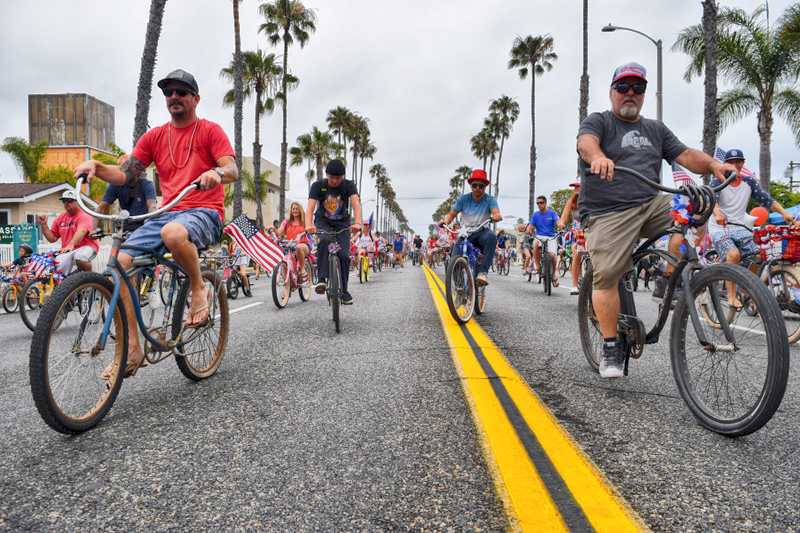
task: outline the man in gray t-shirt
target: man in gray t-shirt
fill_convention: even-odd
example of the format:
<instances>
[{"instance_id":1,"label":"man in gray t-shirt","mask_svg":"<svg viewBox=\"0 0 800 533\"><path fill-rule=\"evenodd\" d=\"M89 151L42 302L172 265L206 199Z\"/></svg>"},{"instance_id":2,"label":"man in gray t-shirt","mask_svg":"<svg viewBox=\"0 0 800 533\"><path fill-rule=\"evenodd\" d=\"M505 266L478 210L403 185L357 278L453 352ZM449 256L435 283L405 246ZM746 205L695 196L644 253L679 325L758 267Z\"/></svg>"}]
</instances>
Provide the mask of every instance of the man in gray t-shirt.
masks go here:
<instances>
[{"instance_id":1,"label":"man in gray t-shirt","mask_svg":"<svg viewBox=\"0 0 800 533\"><path fill-rule=\"evenodd\" d=\"M736 170L732 165L720 163L701 151L687 148L664 124L639 116L647 86L646 69L637 63L628 63L617 68L612 77L610 92L611 110L590 115L581 124L577 140L577 148L584 168L592 172L583 177L579 204L587 245L593 268L593 286L592 301L605 342L600 371L602 377L622 377L624 361L623 347L617 339L617 320L620 308L618 284L624 273L632 268L631 249L640 237L652 237L668 229L671 224L669 196L661 195L634 177L614 172L615 164L631 168L658 182L662 160L675 161L696 174L713 174L722 181L725 172ZM671 242L671 248L675 253L681 241Z\"/></svg>"}]
</instances>

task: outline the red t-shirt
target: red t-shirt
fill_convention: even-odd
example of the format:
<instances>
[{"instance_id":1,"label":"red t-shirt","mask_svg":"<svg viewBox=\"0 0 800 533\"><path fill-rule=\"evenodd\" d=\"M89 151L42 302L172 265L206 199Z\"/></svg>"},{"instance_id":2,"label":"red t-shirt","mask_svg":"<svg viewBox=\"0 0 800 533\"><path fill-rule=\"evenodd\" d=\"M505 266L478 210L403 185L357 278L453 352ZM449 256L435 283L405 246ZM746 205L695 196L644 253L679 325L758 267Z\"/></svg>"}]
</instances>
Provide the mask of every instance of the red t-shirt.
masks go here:
<instances>
[{"instance_id":1,"label":"red t-shirt","mask_svg":"<svg viewBox=\"0 0 800 533\"><path fill-rule=\"evenodd\" d=\"M79 229L86 229L90 234L94 227L93 218L86 213L80 211L74 216L65 211L58 216L53 222L51 229L52 233L57 237L61 239L61 246L64 247L68 245ZM91 246L96 252L99 248L99 244L95 239L90 239L88 233L75 247L75 249L84 246Z\"/></svg>"},{"instance_id":2,"label":"red t-shirt","mask_svg":"<svg viewBox=\"0 0 800 533\"><path fill-rule=\"evenodd\" d=\"M227 136L219 125L204 119L183 128L176 128L169 123L153 128L140 137L131 155L147 166L154 161L158 173L164 204L168 203L186 187L203 173L216 167L219 159L225 156L234 156L234 151ZM221 220L224 220L224 189L222 185L206 191L192 191L172 210L184 210L201 207L217 210ZM170 144L172 151L172 159L170 155ZM185 163L185 167L177 168ZM188 153L191 145L191 154Z\"/></svg>"},{"instance_id":3,"label":"red t-shirt","mask_svg":"<svg viewBox=\"0 0 800 533\"><path fill-rule=\"evenodd\" d=\"M294 222L290 223L288 221L284 221L282 224L285 237L288 240L294 240L301 233L305 231L305 225L298 222Z\"/></svg>"}]
</instances>

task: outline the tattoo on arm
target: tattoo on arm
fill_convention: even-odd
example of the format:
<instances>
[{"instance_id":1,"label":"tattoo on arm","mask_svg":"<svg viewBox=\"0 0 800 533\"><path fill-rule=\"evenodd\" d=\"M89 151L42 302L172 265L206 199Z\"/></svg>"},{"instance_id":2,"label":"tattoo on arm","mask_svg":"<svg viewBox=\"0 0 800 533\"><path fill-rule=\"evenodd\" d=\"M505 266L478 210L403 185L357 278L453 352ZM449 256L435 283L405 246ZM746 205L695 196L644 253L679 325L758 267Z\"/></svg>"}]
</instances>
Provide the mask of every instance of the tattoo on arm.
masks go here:
<instances>
[{"instance_id":1,"label":"tattoo on arm","mask_svg":"<svg viewBox=\"0 0 800 533\"><path fill-rule=\"evenodd\" d=\"M140 178L146 169L145 165L135 157L131 156L121 165L120 170L126 175L126 184L130 186L134 185Z\"/></svg>"}]
</instances>

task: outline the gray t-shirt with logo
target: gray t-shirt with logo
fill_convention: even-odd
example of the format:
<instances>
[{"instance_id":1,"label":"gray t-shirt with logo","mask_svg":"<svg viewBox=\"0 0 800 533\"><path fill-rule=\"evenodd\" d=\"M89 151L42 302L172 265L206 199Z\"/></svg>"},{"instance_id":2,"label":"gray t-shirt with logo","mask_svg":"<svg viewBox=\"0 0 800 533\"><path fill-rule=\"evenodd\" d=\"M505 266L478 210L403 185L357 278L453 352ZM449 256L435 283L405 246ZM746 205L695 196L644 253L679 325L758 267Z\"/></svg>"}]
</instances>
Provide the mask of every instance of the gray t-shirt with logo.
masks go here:
<instances>
[{"instance_id":1,"label":"gray t-shirt with logo","mask_svg":"<svg viewBox=\"0 0 800 533\"><path fill-rule=\"evenodd\" d=\"M602 152L618 166L624 166L636 170L655 182L660 182L661 160L666 159L670 164L687 148L663 123L642 117L637 122L631 123L619 119L610 110L600 113L592 113L581 123L578 135L591 134L599 138ZM585 223L589 217L623 210L640 205L654 198L659 193L636 178L621 172L615 172L612 182L604 181L597 175L582 175L590 166L581 160L582 185L579 200L579 206L582 222Z\"/></svg>"}]
</instances>

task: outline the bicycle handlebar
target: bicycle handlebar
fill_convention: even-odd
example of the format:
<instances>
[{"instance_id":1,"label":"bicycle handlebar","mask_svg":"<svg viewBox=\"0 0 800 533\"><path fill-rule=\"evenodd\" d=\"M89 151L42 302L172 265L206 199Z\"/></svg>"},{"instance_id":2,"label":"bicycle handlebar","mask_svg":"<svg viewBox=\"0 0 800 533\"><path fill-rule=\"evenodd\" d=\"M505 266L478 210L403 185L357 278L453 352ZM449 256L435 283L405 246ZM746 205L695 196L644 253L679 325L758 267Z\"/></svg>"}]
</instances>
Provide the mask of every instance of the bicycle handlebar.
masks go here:
<instances>
[{"instance_id":1,"label":"bicycle handlebar","mask_svg":"<svg viewBox=\"0 0 800 533\"><path fill-rule=\"evenodd\" d=\"M620 171L630 174L654 189L667 193L675 194L690 195L684 190L667 187L646 177L634 169L622 166L615 166L614 168L615 172ZM710 187L713 192L718 192L727 187L735 178L737 174L733 171L729 171L726 176L726 179L719 185L715 187ZM586 176L596 175L588 169L584 172Z\"/></svg>"},{"instance_id":2,"label":"bicycle handlebar","mask_svg":"<svg viewBox=\"0 0 800 533\"><path fill-rule=\"evenodd\" d=\"M87 175L83 174L78 177L75 188L78 204L81 209L95 218L114 221L127 220L135 221L144 220L154 217L170 210L192 191L199 189L199 182L194 182L185 188L170 202L154 211L139 215L132 216L125 210L120 211L120 213L116 215L98 213L89 208L85 203L80 192L81 187L85 183Z\"/></svg>"}]
</instances>

